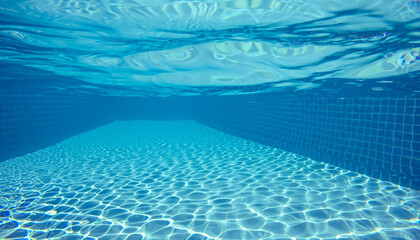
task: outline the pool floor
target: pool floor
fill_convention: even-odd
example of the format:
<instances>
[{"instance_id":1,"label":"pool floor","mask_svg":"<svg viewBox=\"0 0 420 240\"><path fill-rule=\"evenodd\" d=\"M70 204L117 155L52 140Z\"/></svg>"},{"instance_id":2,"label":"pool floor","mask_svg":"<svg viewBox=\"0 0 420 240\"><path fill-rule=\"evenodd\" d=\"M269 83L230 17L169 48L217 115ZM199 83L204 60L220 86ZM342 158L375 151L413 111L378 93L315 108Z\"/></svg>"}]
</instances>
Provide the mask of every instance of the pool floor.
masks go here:
<instances>
[{"instance_id":1,"label":"pool floor","mask_svg":"<svg viewBox=\"0 0 420 240\"><path fill-rule=\"evenodd\" d=\"M298 155L232 136L192 121L126 121L112 123L68 139L60 143L24 156L0 162L0 239L160 239L242 239L370 239L420 239L419 220L420 192L345 170Z\"/></svg>"}]
</instances>

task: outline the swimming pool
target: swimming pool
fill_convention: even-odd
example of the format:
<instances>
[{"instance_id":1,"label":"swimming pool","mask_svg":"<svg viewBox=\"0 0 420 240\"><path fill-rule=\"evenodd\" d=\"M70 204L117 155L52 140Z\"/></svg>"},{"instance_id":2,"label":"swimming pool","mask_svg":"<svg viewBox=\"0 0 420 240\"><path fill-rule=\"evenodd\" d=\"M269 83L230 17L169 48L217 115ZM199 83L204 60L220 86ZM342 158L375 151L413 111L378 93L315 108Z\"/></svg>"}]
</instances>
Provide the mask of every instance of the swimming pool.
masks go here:
<instances>
[{"instance_id":1,"label":"swimming pool","mask_svg":"<svg viewBox=\"0 0 420 240\"><path fill-rule=\"evenodd\" d=\"M420 239L420 100L419 96L420 60L417 36L420 10L418 1L312 1L219 0L209 1L84 1L80 0L42 1L5 1L0 4L0 197L0 239L181 239Z\"/></svg>"},{"instance_id":2,"label":"swimming pool","mask_svg":"<svg viewBox=\"0 0 420 240\"><path fill-rule=\"evenodd\" d=\"M62 142L30 154L3 162L1 166L1 192L7 193L6 208L14 210L2 211L2 217L11 219L2 225L3 230L13 230L12 236L18 238L30 236L37 239L47 238L80 239L85 237L105 239L278 239L294 237L301 238L322 238L326 239L359 237L369 239L387 238L414 239L418 233L417 212L419 192L324 163L296 154L287 152L226 134L193 121L136 121L115 122L70 138Z\"/></svg>"}]
</instances>

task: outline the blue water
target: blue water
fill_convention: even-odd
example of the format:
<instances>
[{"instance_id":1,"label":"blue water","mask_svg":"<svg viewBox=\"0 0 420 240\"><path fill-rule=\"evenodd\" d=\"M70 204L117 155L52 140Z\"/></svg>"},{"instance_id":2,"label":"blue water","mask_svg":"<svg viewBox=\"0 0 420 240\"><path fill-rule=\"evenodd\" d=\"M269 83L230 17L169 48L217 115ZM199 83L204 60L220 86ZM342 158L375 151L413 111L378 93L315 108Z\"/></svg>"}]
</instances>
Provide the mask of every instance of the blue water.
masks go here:
<instances>
[{"instance_id":1,"label":"blue water","mask_svg":"<svg viewBox=\"0 0 420 240\"><path fill-rule=\"evenodd\" d=\"M418 34L420 9L419 2L414 0L400 1L391 0L371 1L278 1L272 0L162 1L85 1L71 0L47 1L1 1L0 6L1 65L18 65L17 69L29 67L39 75L46 71L57 75L57 81L50 82L46 80L31 84L34 92L55 91L92 92L96 94L134 96L156 96L212 94L236 94L240 93L303 90L332 87L336 90L347 87L352 92L364 87L374 91L400 90L412 93L420 91L417 83L420 67ZM14 91L20 88L14 75L7 84L17 85ZM404 76L402 81L394 76Z\"/></svg>"},{"instance_id":2,"label":"blue water","mask_svg":"<svg viewBox=\"0 0 420 240\"><path fill-rule=\"evenodd\" d=\"M201 239L244 240L271 239L420 239L420 97L420 2L416 0L301 1L297 0L200 0L195 1L91 0L2 0L0 4L0 239L52 239L197 240Z\"/></svg>"},{"instance_id":3,"label":"blue water","mask_svg":"<svg viewBox=\"0 0 420 240\"><path fill-rule=\"evenodd\" d=\"M30 237L37 239L242 239L289 239L293 238L336 239L416 239L419 233L418 212L420 192L408 189L294 154L226 134L192 121L141 121L137 120L113 123L79 135L37 152L3 162L0 169L0 185L6 210L1 212L4 223L0 226L2 238L11 233L15 238Z\"/></svg>"}]
</instances>

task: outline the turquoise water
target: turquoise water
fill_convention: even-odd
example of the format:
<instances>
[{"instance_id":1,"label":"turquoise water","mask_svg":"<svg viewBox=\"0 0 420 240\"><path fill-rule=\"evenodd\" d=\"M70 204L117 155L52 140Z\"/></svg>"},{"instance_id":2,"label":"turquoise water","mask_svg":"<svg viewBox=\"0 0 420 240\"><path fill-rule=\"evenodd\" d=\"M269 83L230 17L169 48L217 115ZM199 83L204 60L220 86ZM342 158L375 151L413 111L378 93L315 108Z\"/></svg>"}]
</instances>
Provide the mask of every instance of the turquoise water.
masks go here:
<instances>
[{"instance_id":1,"label":"turquoise water","mask_svg":"<svg viewBox=\"0 0 420 240\"><path fill-rule=\"evenodd\" d=\"M291 239L420 239L420 40L420 0L312 0L153 0L1 0L0 9L0 239L173 240L219 239L224 240Z\"/></svg>"},{"instance_id":2,"label":"turquoise water","mask_svg":"<svg viewBox=\"0 0 420 240\"><path fill-rule=\"evenodd\" d=\"M0 163L0 187L2 204L14 210L0 212L3 222L0 226L0 237L43 239L260 239L399 239L417 239L419 232L418 226L419 192L320 162L295 154L232 136L192 121L123 121L110 124L73 137L42 150Z\"/></svg>"},{"instance_id":3,"label":"turquoise water","mask_svg":"<svg viewBox=\"0 0 420 240\"><path fill-rule=\"evenodd\" d=\"M318 0L314 1L292 0L288 1L272 0L211 0L191 1L161 0L155 1L133 0L104 1L60 0L16 1L7 0L0 2L0 37L3 43L0 49L2 65L17 64L35 69L35 76L42 74L42 70L53 73L60 77L51 82L45 79L29 84L35 93L69 91L76 93L89 93L119 96L157 96L215 94L227 94L231 95L258 92L269 92L318 89L359 91L365 88L374 91L395 91L418 92L419 62L419 26L420 4L417 0L333 1ZM8 91L24 91L12 69L4 78L10 80L9 85L16 85Z\"/></svg>"}]
</instances>

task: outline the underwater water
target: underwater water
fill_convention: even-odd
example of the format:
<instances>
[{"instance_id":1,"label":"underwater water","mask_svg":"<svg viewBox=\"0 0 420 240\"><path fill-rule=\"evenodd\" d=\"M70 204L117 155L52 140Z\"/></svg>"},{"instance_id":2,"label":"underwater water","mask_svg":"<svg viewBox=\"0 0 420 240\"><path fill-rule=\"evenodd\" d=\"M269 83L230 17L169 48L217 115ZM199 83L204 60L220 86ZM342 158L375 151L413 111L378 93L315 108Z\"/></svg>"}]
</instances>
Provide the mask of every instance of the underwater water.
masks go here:
<instances>
[{"instance_id":1,"label":"underwater water","mask_svg":"<svg viewBox=\"0 0 420 240\"><path fill-rule=\"evenodd\" d=\"M329 87L333 86L336 90L349 85L355 85L363 88L366 84L375 91L403 89L418 92L419 63L419 25L420 3L415 0L348 1L256 0L226 0L194 1L161 0L157 1L130 0L104 1L64 0L15 1L5 0L0 3L0 38L3 43L0 49L2 64L16 64L50 72L60 76L59 84L45 80L30 84L33 92L36 86L47 92L65 90L113 95L136 96L157 96L211 94L233 94L255 92L250 86L258 86L258 92ZM17 85L16 76L11 73L9 84ZM391 78L402 75L404 80ZM5 82L9 76L3 76Z\"/></svg>"},{"instance_id":2,"label":"underwater water","mask_svg":"<svg viewBox=\"0 0 420 240\"><path fill-rule=\"evenodd\" d=\"M58 144L27 155L0 163L0 189L7 199L6 206L14 211L1 211L2 217L11 219L1 225L0 238L14 231L9 238L62 239L284 239L296 238L335 239L415 239L419 233L418 212L420 192L404 188L291 153L225 134L192 121L123 121L110 124L68 139Z\"/></svg>"},{"instance_id":3,"label":"underwater water","mask_svg":"<svg viewBox=\"0 0 420 240\"><path fill-rule=\"evenodd\" d=\"M420 0L329 1L277 0L158 0L154 1L134 0L2 0L0 4L0 239L17 239L180 240L219 239L223 240L292 239L420 239Z\"/></svg>"}]
</instances>

